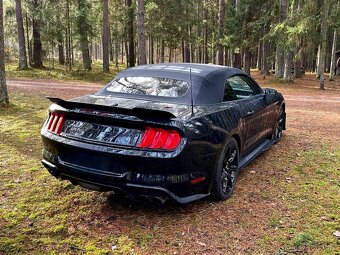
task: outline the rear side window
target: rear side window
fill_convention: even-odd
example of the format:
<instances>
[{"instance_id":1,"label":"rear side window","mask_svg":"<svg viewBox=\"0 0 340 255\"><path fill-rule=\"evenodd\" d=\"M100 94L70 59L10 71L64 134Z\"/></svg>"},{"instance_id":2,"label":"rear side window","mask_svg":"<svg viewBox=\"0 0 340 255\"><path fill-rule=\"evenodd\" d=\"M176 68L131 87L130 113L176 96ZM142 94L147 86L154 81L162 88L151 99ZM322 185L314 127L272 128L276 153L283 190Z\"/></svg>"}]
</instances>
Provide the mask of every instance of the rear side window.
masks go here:
<instances>
[{"instance_id":1,"label":"rear side window","mask_svg":"<svg viewBox=\"0 0 340 255\"><path fill-rule=\"evenodd\" d=\"M112 81L106 89L109 92L127 93L141 95L146 95L166 97L182 97L187 91L190 85L186 81L169 78L153 77L122 77Z\"/></svg>"},{"instance_id":2,"label":"rear side window","mask_svg":"<svg viewBox=\"0 0 340 255\"><path fill-rule=\"evenodd\" d=\"M261 91L258 85L254 84L251 80L244 76L233 76L228 79L226 83L228 86L230 91L229 94L232 93L235 98L234 100L247 98L261 93Z\"/></svg>"}]
</instances>

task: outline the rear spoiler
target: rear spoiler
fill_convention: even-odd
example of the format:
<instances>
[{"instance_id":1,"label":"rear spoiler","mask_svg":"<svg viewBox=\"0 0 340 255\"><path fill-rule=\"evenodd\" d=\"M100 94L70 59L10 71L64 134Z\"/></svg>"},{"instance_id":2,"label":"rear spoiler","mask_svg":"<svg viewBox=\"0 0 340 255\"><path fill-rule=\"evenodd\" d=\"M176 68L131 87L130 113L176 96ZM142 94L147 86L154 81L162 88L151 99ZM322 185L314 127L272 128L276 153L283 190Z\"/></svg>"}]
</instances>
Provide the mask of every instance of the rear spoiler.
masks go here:
<instances>
[{"instance_id":1,"label":"rear spoiler","mask_svg":"<svg viewBox=\"0 0 340 255\"><path fill-rule=\"evenodd\" d=\"M96 104L92 104L76 102L69 101L54 97L47 96L46 98L50 100L51 102L56 104L67 109L74 109L78 108L95 110L108 112L113 113L135 116L142 119L166 119L177 118L174 114L166 111L158 110L143 108L136 107L131 109L112 106L108 106Z\"/></svg>"}]
</instances>

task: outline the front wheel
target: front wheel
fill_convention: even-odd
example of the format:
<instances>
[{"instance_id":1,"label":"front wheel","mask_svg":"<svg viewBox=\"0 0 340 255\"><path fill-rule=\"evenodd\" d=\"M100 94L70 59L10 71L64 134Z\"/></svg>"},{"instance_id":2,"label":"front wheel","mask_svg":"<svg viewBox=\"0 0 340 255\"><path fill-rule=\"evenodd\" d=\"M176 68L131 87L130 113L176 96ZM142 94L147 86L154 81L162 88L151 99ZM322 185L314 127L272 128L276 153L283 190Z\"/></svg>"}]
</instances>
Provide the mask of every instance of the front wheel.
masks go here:
<instances>
[{"instance_id":1,"label":"front wheel","mask_svg":"<svg viewBox=\"0 0 340 255\"><path fill-rule=\"evenodd\" d=\"M229 198L232 194L235 187L236 182L238 174L238 169L239 153L238 144L234 138L229 138L222 152L219 160L216 166L215 175L213 182L213 193L214 197L218 200L225 200Z\"/></svg>"},{"instance_id":2,"label":"front wheel","mask_svg":"<svg viewBox=\"0 0 340 255\"><path fill-rule=\"evenodd\" d=\"M279 115L275 130L274 135L274 139L276 144L280 139L281 139L284 127L284 110L282 106L280 108Z\"/></svg>"}]
</instances>

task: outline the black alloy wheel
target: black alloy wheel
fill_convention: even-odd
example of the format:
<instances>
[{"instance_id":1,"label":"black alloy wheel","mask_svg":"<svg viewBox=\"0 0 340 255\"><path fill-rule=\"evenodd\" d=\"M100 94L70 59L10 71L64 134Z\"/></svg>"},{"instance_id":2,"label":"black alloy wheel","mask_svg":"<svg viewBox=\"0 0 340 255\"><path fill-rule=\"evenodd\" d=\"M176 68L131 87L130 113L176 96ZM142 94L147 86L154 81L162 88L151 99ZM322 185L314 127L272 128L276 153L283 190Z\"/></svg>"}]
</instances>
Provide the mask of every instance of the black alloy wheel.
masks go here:
<instances>
[{"instance_id":1,"label":"black alloy wheel","mask_svg":"<svg viewBox=\"0 0 340 255\"><path fill-rule=\"evenodd\" d=\"M278 120L276 126L274 135L275 143L279 142L279 141L281 138L283 133L284 123L284 110L282 106L280 108Z\"/></svg>"},{"instance_id":2,"label":"black alloy wheel","mask_svg":"<svg viewBox=\"0 0 340 255\"><path fill-rule=\"evenodd\" d=\"M238 169L239 153L238 144L234 138L229 138L223 151L221 154L219 162L218 161L215 177L213 181L213 193L218 200L225 200L229 198L232 194L235 187L236 182L238 174Z\"/></svg>"}]
</instances>

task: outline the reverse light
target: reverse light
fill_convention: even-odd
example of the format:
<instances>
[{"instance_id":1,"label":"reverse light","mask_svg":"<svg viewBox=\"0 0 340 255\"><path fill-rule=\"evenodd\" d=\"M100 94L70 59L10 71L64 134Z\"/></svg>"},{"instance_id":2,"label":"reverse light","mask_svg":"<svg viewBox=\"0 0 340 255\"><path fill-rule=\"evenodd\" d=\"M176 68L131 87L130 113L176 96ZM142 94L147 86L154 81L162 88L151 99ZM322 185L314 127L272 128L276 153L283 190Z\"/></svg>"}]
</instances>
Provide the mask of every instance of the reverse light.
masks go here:
<instances>
[{"instance_id":1,"label":"reverse light","mask_svg":"<svg viewBox=\"0 0 340 255\"><path fill-rule=\"evenodd\" d=\"M64 121L64 115L60 113L51 113L49 118L47 126L47 130L49 130L51 132L58 134L60 134L63 127Z\"/></svg>"},{"instance_id":2,"label":"reverse light","mask_svg":"<svg viewBox=\"0 0 340 255\"><path fill-rule=\"evenodd\" d=\"M173 130L167 130L159 128L156 128L146 127L142 138L140 142L137 146L140 148L159 149L168 150L172 150L176 148L177 148L181 141L181 137L177 131Z\"/></svg>"}]
</instances>

